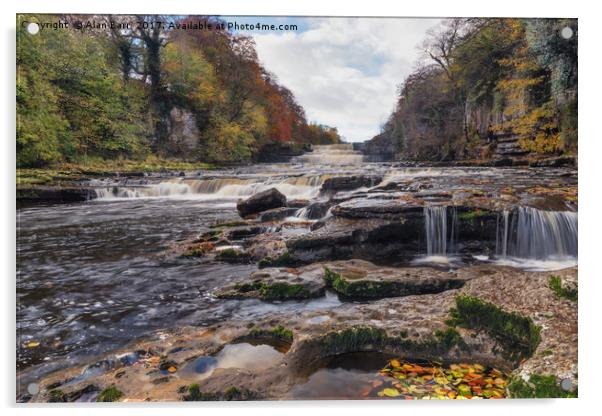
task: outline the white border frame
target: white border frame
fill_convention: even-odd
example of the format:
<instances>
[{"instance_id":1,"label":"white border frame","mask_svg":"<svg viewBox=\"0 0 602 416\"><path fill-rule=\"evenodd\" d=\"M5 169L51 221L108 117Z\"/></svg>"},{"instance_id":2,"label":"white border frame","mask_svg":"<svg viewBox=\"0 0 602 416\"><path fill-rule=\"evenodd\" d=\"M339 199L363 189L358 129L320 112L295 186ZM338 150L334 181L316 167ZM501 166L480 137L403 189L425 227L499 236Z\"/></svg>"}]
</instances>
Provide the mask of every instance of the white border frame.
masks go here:
<instances>
[{"instance_id":1,"label":"white border frame","mask_svg":"<svg viewBox=\"0 0 602 416\"><path fill-rule=\"evenodd\" d=\"M297 1L269 0L217 0L199 3L180 0L152 3L147 0L105 0L101 2L75 2L67 0L31 0L17 3L2 2L4 60L1 68L4 96L1 102L4 133L2 140L2 177L0 192L3 197L3 237L2 256L4 295L2 327L3 332L0 394L9 413L43 413L49 415L80 414L105 414L108 406L116 414L130 414L137 411L164 416L167 410L190 414L202 412L254 415L262 415L267 411L297 415L320 409L330 412L340 409L346 414L366 414L372 412L486 412L492 415L506 415L517 411L544 412L549 415L587 412L600 406L595 401L599 394L601 336L600 331L602 280L599 271L599 251L601 191L597 166L602 155L602 142L599 110L602 97L600 89L600 35L601 17L593 2L562 1L528 2L524 0L506 0L502 2L490 2L430 0L415 2L398 2L374 0L360 2L312 0ZM93 405L84 406L15 405L15 190L15 103L14 99L15 77L15 13L106 13L121 14L138 12L164 14L278 15L323 16L402 16L407 17L474 16L507 17L570 17L579 19L579 117L580 237L579 361L579 400L520 400L472 402L456 402L444 401L427 403L380 401L249 402L229 403Z\"/></svg>"}]
</instances>

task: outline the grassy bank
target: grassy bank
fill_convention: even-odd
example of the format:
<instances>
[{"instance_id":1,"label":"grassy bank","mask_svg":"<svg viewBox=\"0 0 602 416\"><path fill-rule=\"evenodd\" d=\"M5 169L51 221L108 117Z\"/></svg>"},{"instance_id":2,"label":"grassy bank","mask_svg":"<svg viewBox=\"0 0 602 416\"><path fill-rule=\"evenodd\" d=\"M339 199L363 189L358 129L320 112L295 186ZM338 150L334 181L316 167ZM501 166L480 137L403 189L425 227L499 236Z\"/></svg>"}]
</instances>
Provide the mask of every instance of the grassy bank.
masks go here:
<instances>
[{"instance_id":1,"label":"grassy bank","mask_svg":"<svg viewBox=\"0 0 602 416\"><path fill-rule=\"evenodd\" d=\"M93 159L84 161L80 163L65 163L53 165L47 168L17 168L16 172L17 178L17 185L23 186L34 185L51 185L56 182L81 179L86 176L111 176L117 173L122 174L131 174L145 172L150 173L154 172L173 171L191 171L205 169L216 169L220 167L214 164L198 162L189 162L172 159L163 159L151 157L144 160L126 160L122 159L116 160Z\"/></svg>"}]
</instances>

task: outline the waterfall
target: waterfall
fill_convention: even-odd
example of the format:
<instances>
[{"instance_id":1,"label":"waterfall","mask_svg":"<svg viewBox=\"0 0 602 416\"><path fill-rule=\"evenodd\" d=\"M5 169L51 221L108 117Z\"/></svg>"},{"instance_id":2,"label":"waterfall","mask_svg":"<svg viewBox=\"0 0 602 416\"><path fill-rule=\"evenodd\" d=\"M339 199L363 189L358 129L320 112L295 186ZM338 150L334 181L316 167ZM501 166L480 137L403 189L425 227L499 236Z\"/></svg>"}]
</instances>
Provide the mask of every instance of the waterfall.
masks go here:
<instances>
[{"instance_id":1,"label":"waterfall","mask_svg":"<svg viewBox=\"0 0 602 416\"><path fill-rule=\"evenodd\" d=\"M353 149L353 144L349 143L342 143L344 144L324 145L317 145L313 146L313 151L293 158L291 163L308 164L349 165L355 165L363 162L364 158L363 154L359 151Z\"/></svg>"},{"instance_id":2,"label":"waterfall","mask_svg":"<svg viewBox=\"0 0 602 416\"><path fill-rule=\"evenodd\" d=\"M444 256L455 251L455 241L457 237L457 221L455 208L452 211L452 222L450 230L449 241L448 240L448 219L447 206L428 206L424 207L425 229L427 244L427 256Z\"/></svg>"},{"instance_id":3,"label":"waterfall","mask_svg":"<svg viewBox=\"0 0 602 416\"><path fill-rule=\"evenodd\" d=\"M578 213L568 211L545 211L527 207L520 207L512 213L504 211L498 224L497 241L497 254L502 257L511 256L522 258L545 260L551 258L577 258L578 252Z\"/></svg>"},{"instance_id":4,"label":"waterfall","mask_svg":"<svg viewBox=\"0 0 602 416\"><path fill-rule=\"evenodd\" d=\"M509 214L510 214L508 210L503 210L501 217L501 228L500 225L500 218L498 217L497 225L496 238L496 253L502 257L506 257L508 253L507 251L508 243L509 221Z\"/></svg>"},{"instance_id":5,"label":"waterfall","mask_svg":"<svg viewBox=\"0 0 602 416\"><path fill-rule=\"evenodd\" d=\"M180 198L210 200L221 199L235 200L248 197L254 194L273 187L277 189L289 198L296 199L311 199L317 196L323 182L332 175L320 174L312 174L292 177L284 177L238 178L232 177L201 179L182 178L178 179L171 179L152 184L136 185L102 186L95 188L97 199L102 200L137 198Z\"/></svg>"},{"instance_id":6,"label":"waterfall","mask_svg":"<svg viewBox=\"0 0 602 416\"><path fill-rule=\"evenodd\" d=\"M295 215L296 218L305 219L307 219L309 215L309 211L307 207L303 207L298 210Z\"/></svg>"}]
</instances>

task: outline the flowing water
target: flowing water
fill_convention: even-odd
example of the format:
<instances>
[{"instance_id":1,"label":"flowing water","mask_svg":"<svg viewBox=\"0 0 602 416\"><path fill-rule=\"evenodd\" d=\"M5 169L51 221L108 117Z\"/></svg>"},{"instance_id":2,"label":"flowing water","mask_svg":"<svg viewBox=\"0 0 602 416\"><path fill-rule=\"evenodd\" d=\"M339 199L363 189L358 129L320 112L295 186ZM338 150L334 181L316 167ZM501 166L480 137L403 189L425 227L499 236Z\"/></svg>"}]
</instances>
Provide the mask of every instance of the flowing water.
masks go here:
<instances>
[{"instance_id":1,"label":"flowing water","mask_svg":"<svg viewBox=\"0 0 602 416\"><path fill-rule=\"evenodd\" d=\"M438 206L424 206L424 217L426 244L426 256L419 257L412 262L416 265L454 265L458 260L456 253L456 240L458 233L458 228L457 213L455 207L448 207L444 205Z\"/></svg>"},{"instance_id":2,"label":"flowing water","mask_svg":"<svg viewBox=\"0 0 602 416\"><path fill-rule=\"evenodd\" d=\"M496 244L497 263L520 267L533 270L544 268L552 270L577 265L578 247L578 212L564 211L544 211L530 207L518 207L513 212L503 211L498 221L498 226Z\"/></svg>"},{"instance_id":3,"label":"flowing water","mask_svg":"<svg viewBox=\"0 0 602 416\"><path fill-rule=\"evenodd\" d=\"M452 189L467 185L457 183L462 178L483 180L482 188L508 185L521 186L562 181L573 184L576 180L569 172L549 170L461 168L411 168L389 164L364 163L361 156L347 144L330 148L317 146L313 153L299 157L289 164L259 165L220 171L186 173L184 177L156 176L134 179L96 179L89 183L96 188L98 199L80 203L20 207L17 212L17 367L20 383L28 383L53 370L75 364L158 330L187 325L207 325L230 319L257 319L280 311L327 310L337 307L342 302L332 294L311 301L267 303L256 300L220 300L211 295L215 289L246 278L257 266L201 262L183 259L166 262L160 254L174 244L209 230L211 223L239 220L235 207L237 200L274 186L291 199L320 199L320 185L334 175L379 174L385 177L384 183L395 181L413 181L426 178L437 188ZM528 256L544 261L553 254L577 258L577 213L540 211L525 208L508 214L500 222L500 257ZM443 207L425 208L425 229L428 240L427 255L446 256L454 252L454 218ZM301 208L296 214L301 219L305 213Z\"/></svg>"},{"instance_id":4,"label":"flowing water","mask_svg":"<svg viewBox=\"0 0 602 416\"><path fill-rule=\"evenodd\" d=\"M338 144L336 145L319 145L313 146L313 151L297 157L293 158L292 163L308 164L351 165L357 165L364 161L364 155L359 151L354 150L352 144Z\"/></svg>"}]
</instances>

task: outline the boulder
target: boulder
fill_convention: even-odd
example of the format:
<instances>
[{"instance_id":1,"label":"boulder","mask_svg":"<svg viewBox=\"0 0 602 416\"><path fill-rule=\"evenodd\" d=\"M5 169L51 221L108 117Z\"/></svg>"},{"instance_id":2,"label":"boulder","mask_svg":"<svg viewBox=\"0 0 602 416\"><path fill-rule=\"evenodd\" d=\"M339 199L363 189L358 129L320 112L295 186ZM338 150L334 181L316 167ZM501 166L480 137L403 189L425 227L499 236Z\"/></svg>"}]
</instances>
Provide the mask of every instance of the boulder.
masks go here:
<instances>
[{"instance_id":1,"label":"boulder","mask_svg":"<svg viewBox=\"0 0 602 416\"><path fill-rule=\"evenodd\" d=\"M237 209L242 218L275 208L285 207L287 203L285 194L284 195L275 188L270 188L270 189L256 194L245 200L239 200L237 204Z\"/></svg>"}]
</instances>

